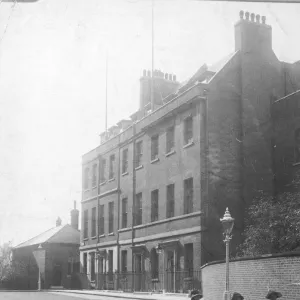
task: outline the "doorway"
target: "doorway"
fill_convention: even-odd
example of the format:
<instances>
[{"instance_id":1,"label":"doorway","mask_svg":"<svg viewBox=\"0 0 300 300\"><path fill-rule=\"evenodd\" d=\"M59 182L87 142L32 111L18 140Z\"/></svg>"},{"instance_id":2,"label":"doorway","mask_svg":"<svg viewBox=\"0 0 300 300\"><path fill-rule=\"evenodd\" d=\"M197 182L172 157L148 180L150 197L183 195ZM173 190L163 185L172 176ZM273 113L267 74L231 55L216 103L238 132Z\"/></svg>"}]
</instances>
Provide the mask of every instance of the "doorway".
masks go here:
<instances>
[{"instance_id":1,"label":"doorway","mask_svg":"<svg viewBox=\"0 0 300 300\"><path fill-rule=\"evenodd\" d=\"M54 265L53 271L52 286L62 286L62 270L61 265Z\"/></svg>"}]
</instances>

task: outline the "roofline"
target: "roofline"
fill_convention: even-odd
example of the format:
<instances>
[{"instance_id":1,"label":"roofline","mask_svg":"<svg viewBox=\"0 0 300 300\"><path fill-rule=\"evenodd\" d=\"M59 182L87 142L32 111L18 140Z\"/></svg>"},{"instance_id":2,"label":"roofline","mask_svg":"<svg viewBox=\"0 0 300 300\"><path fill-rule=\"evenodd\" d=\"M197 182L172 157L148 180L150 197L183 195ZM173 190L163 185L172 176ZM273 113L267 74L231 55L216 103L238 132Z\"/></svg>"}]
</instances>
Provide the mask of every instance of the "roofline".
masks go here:
<instances>
[{"instance_id":1,"label":"roofline","mask_svg":"<svg viewBox=\"0 0 300 300\"><path fill-rule=\"evenodd\" d=\"M277 103L290 97L291 96L292 96L299 93L300 91L300 90L298 90L285 96L275 101L274 102L273 104Z\"/></svg>"}]
</instances>

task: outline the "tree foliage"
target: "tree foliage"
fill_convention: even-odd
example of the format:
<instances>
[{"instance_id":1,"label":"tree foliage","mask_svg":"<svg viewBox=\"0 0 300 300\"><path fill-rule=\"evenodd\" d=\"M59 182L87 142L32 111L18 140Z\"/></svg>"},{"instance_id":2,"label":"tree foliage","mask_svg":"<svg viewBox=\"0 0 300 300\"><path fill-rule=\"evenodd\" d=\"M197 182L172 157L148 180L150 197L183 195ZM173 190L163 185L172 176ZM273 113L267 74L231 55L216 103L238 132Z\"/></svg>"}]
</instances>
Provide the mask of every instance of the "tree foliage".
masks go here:
<instances>
[{"instance_id":1,"label":"tree foliage","mask_svg":"<svg viewBox=\"0 0 300 300\"><path fill-rule=\"evenodd\" d=\"M246 228L244 234L244 243L239 247L238 256L253 256L266 254L287 252L300 250L300 192L284 192L276 197L268 196L262 193L256 198L248 210L248 217L246 223Z\"/></svg>"}]
</instances>

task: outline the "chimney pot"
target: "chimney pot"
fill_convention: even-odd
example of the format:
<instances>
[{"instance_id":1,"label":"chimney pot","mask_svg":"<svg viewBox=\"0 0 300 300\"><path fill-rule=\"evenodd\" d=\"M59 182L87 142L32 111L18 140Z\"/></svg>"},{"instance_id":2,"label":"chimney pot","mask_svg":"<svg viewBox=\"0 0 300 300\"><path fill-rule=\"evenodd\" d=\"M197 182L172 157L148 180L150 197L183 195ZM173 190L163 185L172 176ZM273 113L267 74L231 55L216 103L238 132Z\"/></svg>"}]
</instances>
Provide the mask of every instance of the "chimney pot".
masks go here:
<instances>
[{"instance_id":1,"label":"chimney pot","mask_svg":"<svg viewBox=\"0 0 300 300\"><path fill-rule=\"evenodd\" d=\"M143 73L143 77L147 76L146 75L146 70L144 68Z\"/></svg>"},{"instance_id":2,"label":"chimney pot","mask_svg":"<svg viewBox=\"0 0 300 300\"><path fill-rule=\"evenodd\" d=\"M264 16L262 16L262 22L264 25L266 21L266 17Z\"/></svg>"},{"instance_id":3,"label":"chimney pot","mask_svg":"<svg viewBox=\"0 0 300 300\"><path fill-rule=\"evenodd\" d=\"M259 23L260 23L260 15L258 15L260 14L256 15L256 22Z\"/></svg>"},{"instance_id":4,"label":"chimney pot","mask_svg":"<svg viewBox=\"0 0 300 300\"><path fill-rule=\"evenodd\" d=\"M168 73L165 73L165 79L168 79Z\"/></svg>"},{"instance_id":5,"label":"chimney pot","mask_svg":"<svg viewBox=\"0 0 300 300\"><path fill-rule=\"evenodd\" d=\"M62 222L61 218L59 216L56 221L56 227L57 227L61 226Z\"/></svg>"},{"instance_id":6,"label":"chimney pot","mask_svg":"<svg viewBox=\"0 0 300 300\"><path fill-rule=\"evenodd\" d=\"M78 230L79 226L79 212L76 208L76 201L74 201L74 207L72 211L71 209L71 225L74 229Z\"/></svg>"},{"instance_id":7,"label":"chimney pot","mask_svg":"<svg viewBox=\"0 0 300 300\"><path fill-rule=\"evenodd\" d=\"M246 12L245 15L247 21L249 21L249 14L250 16L249 12Z\"/></svg>"},{"instance_id":8,"label":"chimney pot","mask_svg":"<svg viewBox=\"0 0 300 300\"><path fill-rule=\"evenodd\" d=\"M240 15L240 19L243 19L244 15L244 11L242 9L239 14Z\"/></svg>"},{"instance_id":9,"label":"chimney pot","mask_svg":"<svg viewBox=\"0 0 300 300\"><path fill-rule=\"evenodd\" d=\"M254 22L255 20L255 14L253 13L251 13L251 21Z\"/></svg>"}]
</instances>

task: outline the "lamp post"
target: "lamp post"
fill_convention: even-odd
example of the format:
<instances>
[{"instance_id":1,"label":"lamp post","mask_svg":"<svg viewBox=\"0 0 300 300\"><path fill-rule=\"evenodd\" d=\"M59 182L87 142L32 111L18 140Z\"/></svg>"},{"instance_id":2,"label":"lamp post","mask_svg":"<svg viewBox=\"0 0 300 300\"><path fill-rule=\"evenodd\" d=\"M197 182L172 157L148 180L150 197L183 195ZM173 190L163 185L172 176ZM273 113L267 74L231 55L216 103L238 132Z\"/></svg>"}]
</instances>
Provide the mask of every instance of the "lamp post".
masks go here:
<instances>
[{"instance_id":1,"label":"lamp post","mask_svg":"<svg viewBox=\"0 0 300 300\"><path fill-rule=\"evenodd\" d=\"M231 216L230 212L229 211L227 207L224 215L222 219L219 220L221 221L223 228L223 234L225 239L224 240L226 247L226 286L224 294L224 300L230 300L229 283L229 244L232 237L231 233L234 225L234 220Z\"/></svg>"},{"instance_id":2,"label":"lamp post","mask_svg":"<svg viewBox=\"0 0 300 300\"><path fill-rule=\"evenodd\" d=\"M34 251L33 250L33 254L36 260L38 267L38 290L41 291L41 270L43 265L44 267L45 263L45 250L43 249L41 243L38 248Z\"/></svg>"}]
</instances>

